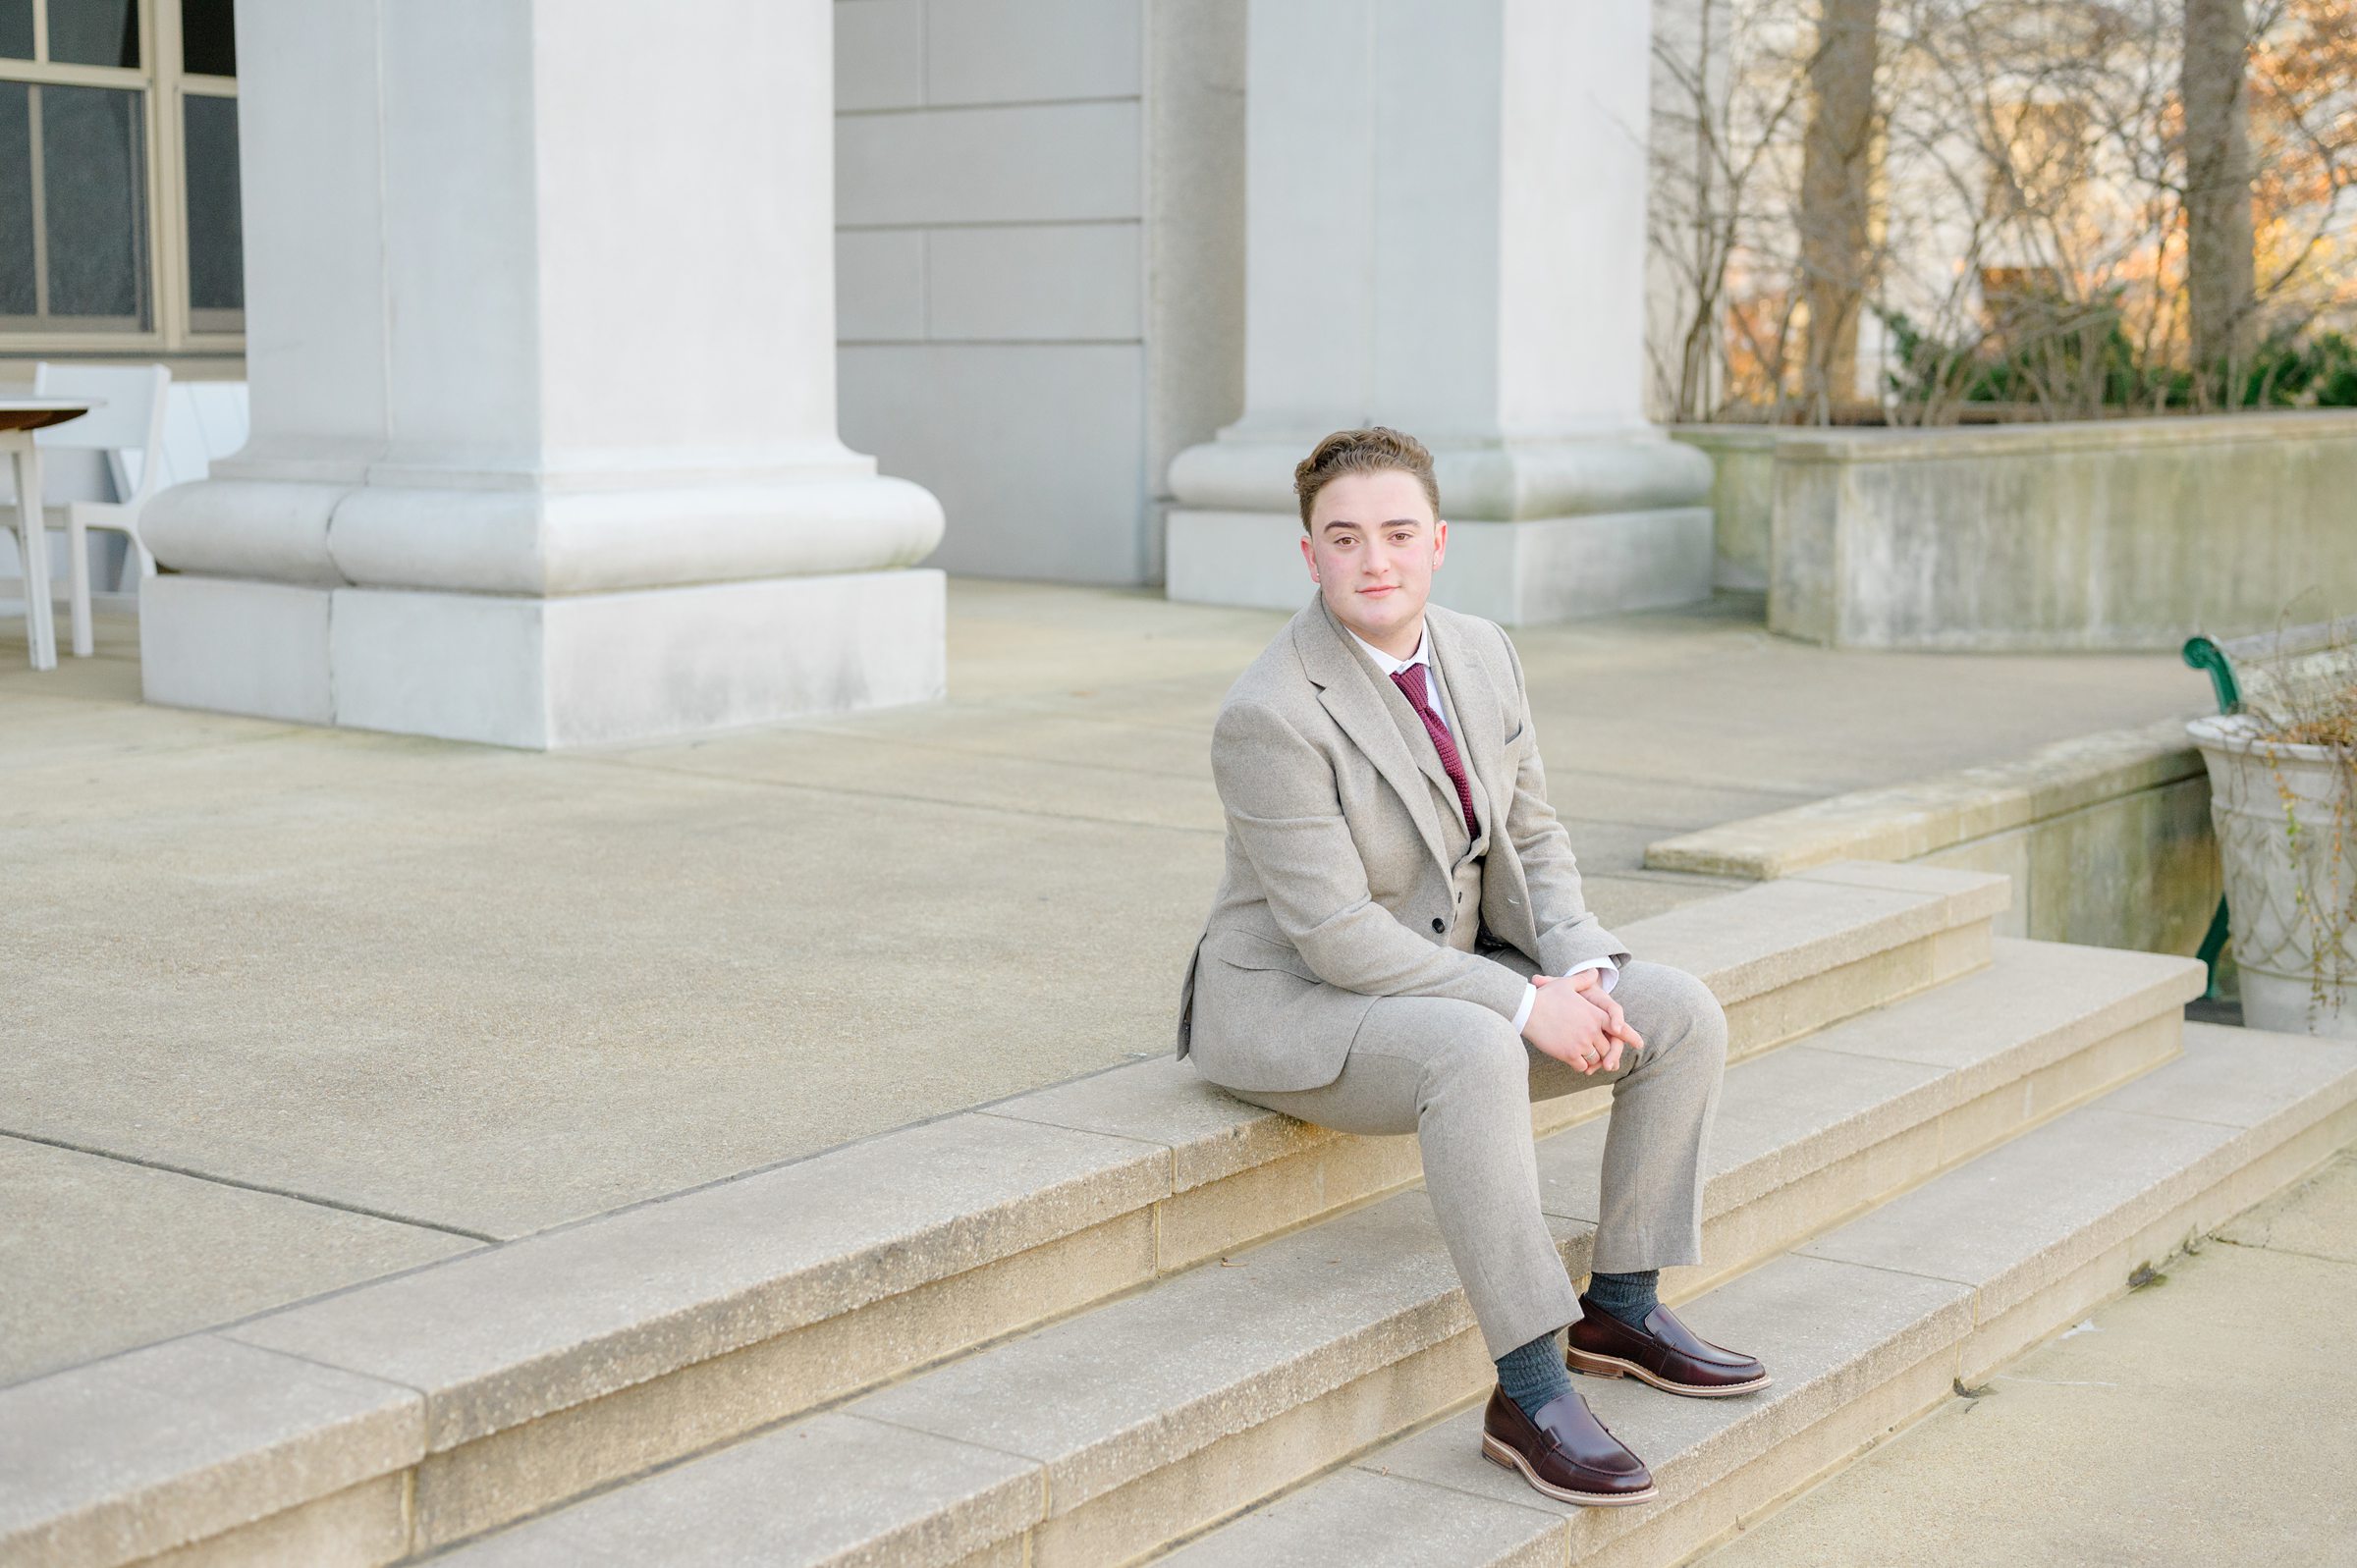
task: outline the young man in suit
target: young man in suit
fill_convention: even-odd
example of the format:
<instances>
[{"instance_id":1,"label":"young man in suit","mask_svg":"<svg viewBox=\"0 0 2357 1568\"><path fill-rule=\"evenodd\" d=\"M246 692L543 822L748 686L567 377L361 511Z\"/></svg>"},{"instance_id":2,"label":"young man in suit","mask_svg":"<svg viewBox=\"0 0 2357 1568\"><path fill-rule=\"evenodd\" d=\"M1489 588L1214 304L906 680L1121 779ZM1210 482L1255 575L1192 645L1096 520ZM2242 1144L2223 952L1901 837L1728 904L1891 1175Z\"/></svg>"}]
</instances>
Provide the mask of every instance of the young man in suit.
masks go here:
<instances>
[{"instance_id":1,"label":"young man in suit","mask_svg":"<svg viewBox=\"0 0 2357 1568\"><path fill-rule=\"evenodd\" d=\"M1215 723L1211 762L1228 823L1226 872L1182 988L1177 1053L1238 1098L1345 1132L1418 1134L1429 1199L1501 1379L1485 1411L1483 1452L1549 1496L1583 1504L1634 1504L1656 1495L1646 1465L1595 1420L1565 1371L1632 1377L1673 1393L1720 1397L1767 1385L1759 1361L1697 1337L1655 1295L1660 1268L1700 1262L1702 1161L1726 1056L1726 1016L1707 987L1683 970L1634 957L1586 908L1568 836L1549 804L1518 654L1499 625L1426 602L1448 543L1430 453L1411 437L1379 427L1334 433L1297 466L1295 480L1315 596L1232 686ZM1608 1080L1614 1085L1589 1290L1576 1292L1541 1214L1529 1103Z\"/></svg>"}]
</instances>

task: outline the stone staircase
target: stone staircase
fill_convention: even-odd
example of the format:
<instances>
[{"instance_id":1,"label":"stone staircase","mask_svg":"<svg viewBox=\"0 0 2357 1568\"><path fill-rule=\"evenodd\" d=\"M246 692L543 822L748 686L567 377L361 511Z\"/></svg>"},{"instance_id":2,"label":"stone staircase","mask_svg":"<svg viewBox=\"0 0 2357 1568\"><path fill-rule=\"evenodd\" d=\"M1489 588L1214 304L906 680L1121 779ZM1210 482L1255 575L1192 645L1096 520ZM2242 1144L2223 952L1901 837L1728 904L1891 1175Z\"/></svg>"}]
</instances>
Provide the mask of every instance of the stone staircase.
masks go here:
<instances>
[{"instance_id":1,"label":"stone staircase","mask_svg":"<svg viewBox=\"0 0 2357 1568\"><path fill-rule=\"evenodd\" d=\"M2347 1044L2189 1024L2184 1054L1708 1291L1684 1312L1717 1338L1764 1353L1779 1382L1757 1395L1710 1402L1672 1399L1626 1380L1577 1379L1599 1417L1650 1462L1661 1492L1655 1504L1623 1510L1557 1508L1479 1455L1480 1408L1464 1409L1381 1446L1151 1561L1164 1568L1348 1562L1356 1565L1677 1564L1769 1510L1884 1434L2124 1289L2138 1265L2159 1260L2292 1180L2350 1137L2357 1052Z\"/></svg>"},{"instance_id":2,"label":"stone staircase","mask_svg":"<svg viewBox=\"0 0 2357 1568\"><path fill-rule=\"evenodd\" d=\"M0 1559L13 1565L203 1561L536 1563L1011 1564L1672 1561L2124 1285L2130 1269L2248 1206L2357 1135L2357 1048L2181 1024L2201 965L2165 956L1992 938L2004 878L1850 861L1622 927L1633 949L1704 976L1727 1005L1734 1048L1711 1151L1704 1264L1664 1279L1702 1332L1760 1352L1779 1381L1759 1395L1705 1403L1587 1379L1579 1386L1656 1469L1663 1499L1626 1511L1557 1507L1479 1457L1473 1430L1493 1375L1420 1187L1414 1139L1338 1136L1229 1099L1167 1057L1127 1065L0 1390ZM1600 1087L1534 1107L1546 1208L1573 1274L1584 1274L1607 1093Z\"/></svg>"}]
</instances>

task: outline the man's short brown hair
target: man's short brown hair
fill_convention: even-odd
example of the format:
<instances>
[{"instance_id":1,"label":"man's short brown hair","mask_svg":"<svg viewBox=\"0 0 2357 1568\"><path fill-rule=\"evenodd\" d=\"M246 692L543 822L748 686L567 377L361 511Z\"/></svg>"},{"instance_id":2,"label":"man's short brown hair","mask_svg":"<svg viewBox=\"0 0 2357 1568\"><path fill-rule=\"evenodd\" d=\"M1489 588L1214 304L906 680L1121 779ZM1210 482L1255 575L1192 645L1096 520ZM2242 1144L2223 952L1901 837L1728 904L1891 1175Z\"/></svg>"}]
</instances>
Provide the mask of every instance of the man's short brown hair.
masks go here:
<instances>
[{"instance_id":1,"label":"man's short brown hair","mask_svg":"<svg viewBox=\"0 0 2357 1568\"><path fill-rule=\"evenodd\" d=\"M1403 471L1419 480L1437 517L1441 508L1431 453L1413 437L1386 426L1337 431L1320 441L1310 456L1295 466L1294 481L1304 532L1309 531L1316 496L1328 482L1343 474L1389 470Z\"/></svg>"}]
</instances>

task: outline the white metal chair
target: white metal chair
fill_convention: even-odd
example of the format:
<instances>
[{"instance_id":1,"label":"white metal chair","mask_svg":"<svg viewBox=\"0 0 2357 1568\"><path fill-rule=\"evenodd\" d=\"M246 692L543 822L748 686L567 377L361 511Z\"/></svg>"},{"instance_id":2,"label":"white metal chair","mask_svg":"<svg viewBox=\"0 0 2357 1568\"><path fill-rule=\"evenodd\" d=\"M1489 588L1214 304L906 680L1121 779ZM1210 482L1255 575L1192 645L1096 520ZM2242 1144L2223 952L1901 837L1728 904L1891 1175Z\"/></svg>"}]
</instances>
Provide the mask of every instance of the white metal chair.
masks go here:
<instances>
[{"instance_id":1,"label":"white metal chair","mask_svg":"<svg viewBox=\"0 0 2357 1568\"><path fill-rule=\"evenodd\" d=\"M162 448L170 372L162 365L109 366L39 363L35 367L35 395L81 397L104 401L87 414L36 432L35 441L44 448L96 449L108 452L119 502L69 501L61 509L65 514L73 654L89 657L94 647L86 532L93 527L127 534L139 576L151 575L156 568L137 530L140 510L158 488L164 464L146 460ZM27 592L47 590L27 582Z\"/></svg>"},{"instance_id":2,"label":"white metal chair","mask_svg":"<svg viewBox=\"0 0 2357 1568\"><path fill-rule=\"evenodd\" d=\"M239 451L248 439L247 386L244 381L175 381L169 386L162 439L154 460L161 465L152 485L156 490L206 478L212 460ZM145 480L147 453L126 449L111 456L117 494L129 494Z\"/></svg>"}]
</instances>

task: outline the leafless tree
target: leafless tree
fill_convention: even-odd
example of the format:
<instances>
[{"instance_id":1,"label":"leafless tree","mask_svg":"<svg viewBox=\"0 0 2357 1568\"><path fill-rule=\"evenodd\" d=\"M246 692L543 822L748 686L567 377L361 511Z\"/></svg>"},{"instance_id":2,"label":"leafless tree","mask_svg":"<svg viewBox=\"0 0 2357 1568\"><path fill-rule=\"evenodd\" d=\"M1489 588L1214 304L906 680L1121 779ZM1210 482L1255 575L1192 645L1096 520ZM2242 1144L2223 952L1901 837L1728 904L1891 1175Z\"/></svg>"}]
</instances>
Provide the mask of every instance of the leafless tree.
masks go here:
<instances>
[{"instance_id":1,"label":"leafless tree","mask_svg":"<svg viewBox=\"0 0 2357 1568\"><path fill-rule=\"evenodd\" d=\"M1728 400L1755 409L1783 403L1798 328L1798 295L1787 284L1798 263L1788 238L1796 190L1793 154L1807 101L1805 0L1672 0L1659 10L1653 40L1655 64L1649 243L1668 320L1649 339L1657 409L1673 422L1715 418ZM1773 298L1755 287L1763 279L1776 280Z\"/></svg>"},{"instance_id":2,"label":"leafless tree","mask_svg":"<svg viewBox=\"0 0 2357 1568\"><path fill-rule=\"evenodd\" d=\"M2181 81L2190 349L2198 399L2209 404L2224 389L2238 385L2255 347L2256 299L2253 173L2248 122L2249 22L2242 0L2184 0Z\"/></svg>"},{"instance_id":3,"label":"leafless tree","mask_svg":"<svg viewBox=\"0 0 2357 1568\"><path fill-rule=\"evenodd\" d=\"M1815 39L1807 70L1809 112L1803 138L1803 168L1797 225L1800 241L1800 286L1807 317L1802 392L1814 418L1825 421L1836 406L1855 404L1858 326L1873 280L1874 248L1869 231L1878 118L1875 86L1881 24L1881 0L1820 0Z\"/></svg>"},{"instance_id":4,"label":"leafless tree","mask_svg":"<svg viewBox=\"0 0 2357 1568\"><path fill-rule=\"evenodd\" d=\"M1674 334L1656 329L1657 403L1672 416L1828 417L1842 397L1844 305L1861 280L1864 309L1894 380L1890 418L1938 422L1962 417L2087 417L2185 406L2212 321L2227 320L2233 358L2319 321L2357 323L2357 8L2346 0L1664 0L1700 20L1657 31L1655 204L1650 223L1658 275L1675 280ZM2199 284L2206 234L2195 192L2215 189L2195 103L2205 70L2225 94L2232 64L2197 67L2189 6L2244 6L2245 135L2253 263L2247 285L2228 274L2223 307ZM2220 376L2204 396L2241 401L2247 378ZM1838 29L1872 13L1871 51Z\"/></svg>"}]
</instances>

